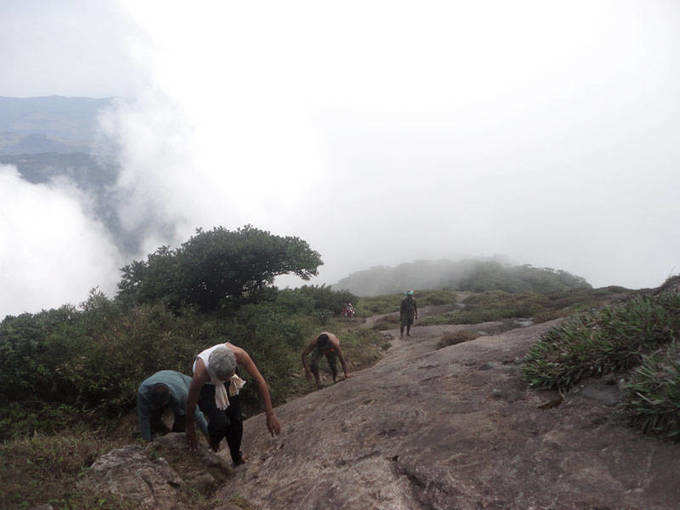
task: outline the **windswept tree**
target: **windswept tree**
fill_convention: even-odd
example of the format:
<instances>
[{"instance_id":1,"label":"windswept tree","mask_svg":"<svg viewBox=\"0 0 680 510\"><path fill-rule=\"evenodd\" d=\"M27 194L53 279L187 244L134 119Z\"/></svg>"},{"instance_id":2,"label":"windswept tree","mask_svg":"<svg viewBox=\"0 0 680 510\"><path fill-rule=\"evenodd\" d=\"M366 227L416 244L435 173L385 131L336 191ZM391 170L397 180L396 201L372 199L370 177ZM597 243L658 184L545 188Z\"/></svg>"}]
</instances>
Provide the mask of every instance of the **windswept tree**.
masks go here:
<instances>
[{"instance_id":1,"label":"windswept tree","mask_svg":"<svg viewBox=\"0 0 680 510\"><path fill-rule=\"evenodd\" d=\"M146 261L134 261L121 269L123 274L119 287L119 299L133 304L161 301L175 309L187 305L196 305L203 311L215 310L224 302L240 302L256 296L265 288L272 285L276 276L292 273L306 280L317 274L317 269L322 263L319 253L311 249L306 241L294 236L278 236L248 225L232 232L220 226L208 231L197 229L196 234L174 251L164 246L148 256Z\"/></svg>"}]
</instances>

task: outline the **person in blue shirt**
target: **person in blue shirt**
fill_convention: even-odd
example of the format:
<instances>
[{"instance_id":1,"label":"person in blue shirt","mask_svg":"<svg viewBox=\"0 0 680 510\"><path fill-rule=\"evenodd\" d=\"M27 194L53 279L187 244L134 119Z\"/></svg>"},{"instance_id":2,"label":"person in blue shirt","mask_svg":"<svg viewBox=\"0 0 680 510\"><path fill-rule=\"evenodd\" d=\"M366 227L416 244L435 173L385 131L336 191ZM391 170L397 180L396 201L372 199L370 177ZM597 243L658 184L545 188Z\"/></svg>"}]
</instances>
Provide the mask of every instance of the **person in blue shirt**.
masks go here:
<instances>
[{"instance_id":1,"label":"person in blue shirt","mask_svg":"<svg viewBox=\"0 0 680 510\"><path fill-rule=\"evenodd\" d=\"M186 404L190 386L192 379L184 374L170 370L162 370L152 375L143 381L139 387L137 395L137 409L140 431L142 438L148 441L152 440L154 431L167 431L166 427L162 424L161 417L165 409L170 409L174 415L174 420L172 432L184 432L186 427ZM200 410L196 408L193 419L207 438L208 431L206 419Z\"/></svg>"}]
</instances>

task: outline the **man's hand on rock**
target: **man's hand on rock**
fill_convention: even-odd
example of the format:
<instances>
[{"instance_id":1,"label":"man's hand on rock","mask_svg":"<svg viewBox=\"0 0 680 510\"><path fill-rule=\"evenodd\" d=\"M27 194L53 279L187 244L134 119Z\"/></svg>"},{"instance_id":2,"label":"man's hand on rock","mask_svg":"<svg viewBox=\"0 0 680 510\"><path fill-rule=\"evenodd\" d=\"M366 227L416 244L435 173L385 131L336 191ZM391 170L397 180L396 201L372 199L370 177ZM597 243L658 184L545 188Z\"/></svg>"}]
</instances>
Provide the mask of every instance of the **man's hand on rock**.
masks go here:
<instances>
[{"instance_id":1,"label":"man's hand on rock","mask_svg":"<svg viewBox=\"0 0 680 510\"><path fill-rule=\"evenodd\" d=\"M276 417L273 412L272 413L268 413L266 419L267 427L270 433L273 437L279 434L281 430L281 425Z\"/></svg>"}]
</instances>

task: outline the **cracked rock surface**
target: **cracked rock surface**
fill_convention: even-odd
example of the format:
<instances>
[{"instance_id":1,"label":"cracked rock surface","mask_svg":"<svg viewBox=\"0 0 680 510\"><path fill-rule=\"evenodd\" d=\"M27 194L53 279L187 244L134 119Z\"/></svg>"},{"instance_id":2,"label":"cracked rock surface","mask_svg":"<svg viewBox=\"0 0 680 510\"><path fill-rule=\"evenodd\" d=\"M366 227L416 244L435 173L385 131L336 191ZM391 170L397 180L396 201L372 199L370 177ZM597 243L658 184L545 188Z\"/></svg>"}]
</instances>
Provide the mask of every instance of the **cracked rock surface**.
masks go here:
<instances>
[{"instance_id":1,"label":"cracked rock surface","mask_svg":"<svg viewBox=\"0 0 680 510\"><path fill-rule=\"evenodd\" d=\"M231 475L231 470L225 460L214 454L203 445L199 449L195 457L188 462L182 462L177 460L188 457L185 434L171 433L156 439L153 443L144 446L136 444L113 450L99 457L93 464L87 474L80 484L89 487L95 487L102 493L109 493L138 504L140 509L185 509L193 491L208 497Z\"/></svg>"}]
</instances>

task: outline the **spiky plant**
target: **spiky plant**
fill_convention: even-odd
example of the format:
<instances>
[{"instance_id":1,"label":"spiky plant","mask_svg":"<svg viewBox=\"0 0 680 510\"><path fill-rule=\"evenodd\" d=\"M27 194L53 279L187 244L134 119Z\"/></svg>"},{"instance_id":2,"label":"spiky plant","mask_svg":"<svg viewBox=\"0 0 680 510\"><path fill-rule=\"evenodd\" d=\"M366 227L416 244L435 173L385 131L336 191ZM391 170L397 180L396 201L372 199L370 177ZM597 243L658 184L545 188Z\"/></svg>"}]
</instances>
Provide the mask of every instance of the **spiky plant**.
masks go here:
<instances>
[{"instance_id":1,"label":"spiky plant","mask_svg":"<svg viewBox=\"0 0 680 510\"><path fill-rule=\"evenodd\" d=\"M624 390L624 400L622 405L627 412L632 424L646 433L659 435L676 440L680 440L680 345L674 341L668 348L660 349L649 356L645 356L641 365L633 371L631 380Z\"/></svg>"},{"instance_id":2,"label":"spiky plant","mask_svg":"<svg viewBox=\"0 0 680 510\"><path fill-rule=\"evenodd\" d=\"M619 305L610 306L591 312L574 316L544 334L530 350L524 360L523 376L533 387L550 389L567 390L586 377L597 376L634 367L641 363L643 355L669 343L680 334L680 293L665 293L660 295L637 297Z\"/></svg>"}]
</instances>

